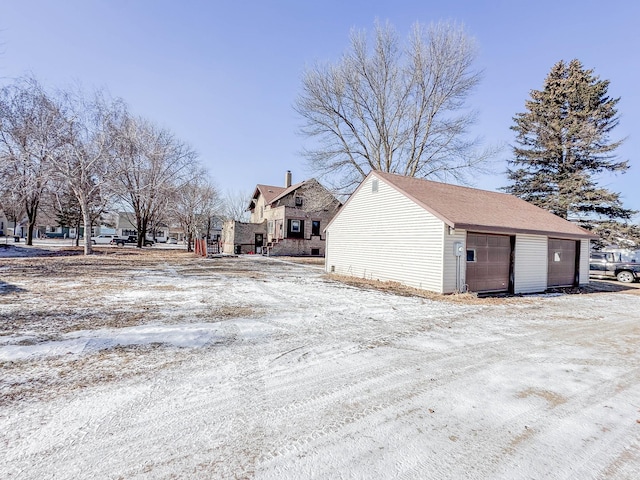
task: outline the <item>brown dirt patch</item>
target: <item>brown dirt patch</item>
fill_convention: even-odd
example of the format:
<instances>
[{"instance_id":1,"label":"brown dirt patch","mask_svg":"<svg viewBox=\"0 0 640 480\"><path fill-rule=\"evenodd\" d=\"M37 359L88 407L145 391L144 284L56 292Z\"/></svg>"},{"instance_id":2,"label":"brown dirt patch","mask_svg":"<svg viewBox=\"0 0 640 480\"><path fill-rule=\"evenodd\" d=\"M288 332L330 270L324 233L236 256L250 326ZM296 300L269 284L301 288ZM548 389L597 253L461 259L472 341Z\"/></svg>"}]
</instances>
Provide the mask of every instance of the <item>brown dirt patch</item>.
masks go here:
<instances>
[{"instance_id":1,"label":"brown dirt patch","mask_svg":"<svg viewBox=\"0 0 640 480\"><path fill-rule=\"evenodd\" d=\"M325 263L325 258L321 257L273 257L275 258L288 261L294 263L306 265L310 265L323 266Z\"/></svg>"},{"instance_id":2,"label":"brown dirt patch","mask_svg":"<svg viewBox=\"0 0 640 480\"><path fill-rule=\"evenodd\" d=\"M332 274L328 274L324 277L330 280L361 288L369 288L397 295L406 296L414 296L431 300L462 304L477 305L496 305L529 302L530 300L524 297L518 296L486 296L480 297L476 294L470 293L465 293L444 295L429 291L406 286L397 282L371 280Z\"/></svg>"},{"instance_id":3,"label":"brown dirt patch","mask_svg":"<svg viewBox=\"0 0 640 480\"><path fill-rule=\"evenodd\" d=\"M556 407L562 404L566 403L567 399L563 396L557 393L547 390L535 388L532 387L518 393L516 397L521 399L526 398L533 396L546 400L551 407Z\"/></svg>"},{"instance_id":4,"label":"brown dirt patch","mask_svg":"<svg viewBox=\"0 0 640 480\"><path fill-rule=\"evenodd\" d=\"M446 295L406 286L397 282L372 280L333 274L326 274L325 278L361 288L370 288L402 296L415 296L436 301L475 305L495 305L516 303L521 304L531 300L525 295L491 294L480 295L473 293L451 294ZM640 283L626 284L614 281L592 279L588 285L576 288L561 288L549 289L546 293L579 294L620 293L640 295Z\"/></svg>"}]
</instances>

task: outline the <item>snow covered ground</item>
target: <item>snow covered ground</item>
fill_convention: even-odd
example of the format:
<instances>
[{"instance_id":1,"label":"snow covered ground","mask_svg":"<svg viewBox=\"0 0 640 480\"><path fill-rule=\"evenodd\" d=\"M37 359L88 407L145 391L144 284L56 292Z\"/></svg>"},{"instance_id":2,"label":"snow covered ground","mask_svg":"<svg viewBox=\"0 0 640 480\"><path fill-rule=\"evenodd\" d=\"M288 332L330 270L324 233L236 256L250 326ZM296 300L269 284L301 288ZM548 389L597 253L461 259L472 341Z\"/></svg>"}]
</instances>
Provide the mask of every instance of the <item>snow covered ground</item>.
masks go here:
<instances>
[{"instance_id":1,"label":"snow covered ground","mask_svg":"<svg viewBox=\"0 0 640 480\"><path fill-rule=\"evenodd\" d=\"M183 252L113 251L90 257L0 258L0 479L236 478L283 479L318 478L637 479L640 472L640 295L601 293L479 300L467 303L405 296L349 286L326 278L320 268L258 257L199 259Z\"/></svg>"}]
</instances>

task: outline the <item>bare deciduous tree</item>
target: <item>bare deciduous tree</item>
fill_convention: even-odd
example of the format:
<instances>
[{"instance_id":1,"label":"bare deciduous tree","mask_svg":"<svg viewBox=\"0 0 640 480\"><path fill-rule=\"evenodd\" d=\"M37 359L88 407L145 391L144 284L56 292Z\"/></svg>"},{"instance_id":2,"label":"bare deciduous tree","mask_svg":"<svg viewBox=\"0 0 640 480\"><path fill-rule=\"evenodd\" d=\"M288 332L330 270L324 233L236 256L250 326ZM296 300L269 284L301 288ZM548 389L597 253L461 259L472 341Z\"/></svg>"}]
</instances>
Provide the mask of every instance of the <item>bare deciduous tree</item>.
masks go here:
<instances>
[{"instance_id":1,"label":"bare deciduous tree","mask_svg":"<svg viewBox=\"0 0 640 480\"><path fill-rule=\"evenodd\" d=\"M302 207L305 212L321 212L324 210L335 210L341 203L334 195L315 179L312 178L304 182L304 184L300 187L299 194L304 198Z\"/></svg>"},{"instance_id":2,"label":"bare deciduous tree","mask_svg":"<svg viewBox=\"0 0 640 480\"><path fill-rule=\"evenodd\" d=\"M234 220L242 222L247 222L250 217L250 213L248 210L251 198L251 194L246 192L229 190L227 191L224 199L222 208L223 216L226 220Z\"/></svg>"},{"instance_id":3,"label":"bare deciduous tree","mask_svg":"<svg viewBox=\"0 0 640 480\"><path fill-rule=\"evenodd\" d=\"M302 92L297 99L295 109L303 117L302 133L317 141L317 146L305 152L310 166L319 176L343 193L348 193L373 169L410 176L462 180L469 171L479 167L494 151L477 152L479 140L466 138L468 129L475 119L475 113L465 108L465 101L479 81L481 75L472 69L476 54L475 44L460 25L440 23L427 28L415 23L406 46L401 45L393 26L375 24L375 44L371 50L365 31L352 31L349 49L340 61L334 64L316 66L307 70L303 77Z\"/></svg>"},{"instance_id":4,"label":"bare deciduous tree","mask_svg":"<svg viewBox=\"0 0 640 480\"><path fill-rule=\"evenodd\" d=\"M84 254L92 254L91 232L92 224L97 212L105 208L111 196L110 177L114 170L113 158L110 153L115 140L108 128L111 123L125 111L123 101L107 99L102 92L96 92L90 100L79 91L61 91L58 100L59 113L62 123L59 132L62 147L47 158L58 177L64 180L77 199L82 212L84 227Z\"/></svg>"},{"instance_id":5,"label":"bare deciduous tree","mask_svg":"<svg viewBox=\"0 0 640 480\"><path fill-rule=\"evenodd\" d=\"M1 207L15 224L26 215L28 219L28 243L31 244L39 206L46 198L51 204L51 212L66 217L59 222L68 223L68 193L72 193L81 209L85 233L84 254L92 254L91 233L93 223L116 193L124 204L132 207L136 219L139 247L143 243L148 228L168 215L171 195L189 185L198 164L195 151L168 132L144 120L130 116L123 101L110 99L104 92L98 91L89 97L78 88L49 95L33 78L26 78L0 90L0 192L3 202Z\"/></svg>"},{"instance_id":6,"label":"bare deciduous tree","mask_svg":"<svg viewBox=\"0 0 640 480\"><path fill-rule=\"evenodd\" d=\"M203 204L199 217L199 229L207 239L211 239L212 231L217 223L219 225L223 218L224 204L218 189L214 184L212 180L208 178L206 185L208 192L205 196L206 200Z\"/></svg>"},{"instance_id":7,"label":"bare deciduous tree","mask_svg":"<svg viewBox=\"0 0 640 480\"><path fill-rule=\"evenodd\" d=\"M7 158L0 158L0 212L4 213L7 221L13 224L13 231L15 236L16 228L19 220L23 218L25 214L24 209L24 203L21 197L13 185L13 179L11 175L11 164ZM8 232L4 229L5 243L8 241ZM8 225L5 227L8 229Z\"/></svg>"},{"instance_id":8,"label":"bare deciduous tree","mask_svg":"<svg viewBox=\"0 0 640 480\"><path fill-rule=\"evenodd\" d=\"M199 168L192 176L192 180L177 189L172 197L171 206L172 215L180 224L184 232L188 251L192 252L193 239L201 236L205 236L205 229L219 203L217 190L213 185L206 172Z\"/></svg>"},{"instance_id":9,"label":"bare deciduous tree","mask_svg":"<svg viewBox=\"0 0 640 480\"><path fill-rule=\"evenodd\" d=\"M6 178L4 191L10 194L13 199L22 204L21 212L27 216L27 244L31 246L39 207L50 178L50 166L47 160L51 153L59 147L59 140L56 135L58 118L56 111L50 100L38 82L29 76L7 86L0 90L0 156L5 160L2 174ZM13 214L18 213L14 207ZM14 218L14 224L19 219Z\"/></svg>"},{"instance_id":10,"label":"bare deciduous tree","mask_svg":"<svg viewBox=\"0 0 640 480\"><path fill-rule=\"evenodd\" d=\"M136 220L136 227L138 234L138 247L142 246L149 227L166 213L168 207L167 203L174 193L192 179L193 166L197 164L197 154L189 146L175 138L169 131L162 129L143 119L126 116L118 123L112 124L113 134L118 140L113 152L118 164L114 178L115 189L122 202L133 210Z\"/></svg>"}]
</instances>

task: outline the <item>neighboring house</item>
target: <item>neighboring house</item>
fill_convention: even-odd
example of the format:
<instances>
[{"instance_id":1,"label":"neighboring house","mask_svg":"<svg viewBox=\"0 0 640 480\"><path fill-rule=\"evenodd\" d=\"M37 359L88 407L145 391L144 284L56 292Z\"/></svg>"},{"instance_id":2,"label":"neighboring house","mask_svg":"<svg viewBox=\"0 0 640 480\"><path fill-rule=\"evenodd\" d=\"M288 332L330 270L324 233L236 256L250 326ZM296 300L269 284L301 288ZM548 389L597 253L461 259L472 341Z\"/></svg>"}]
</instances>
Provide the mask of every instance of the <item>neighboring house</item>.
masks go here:
<instances>
[{"instance_id":1,"label":"neighboring house","mask_svg":"<svg viewBox=\"0 0 640 480\"><path fill-rule=\"evenodd\" d=\"M118 212L114 222L115 226L115 234L121 237L125 237L138 234L135 214L132 212ZM171 234L170 230L178 232L180 231L178 227L171 228L162 222L154 226L149 224L146 236L149 239L161 243L166 242Z\"/></svg>"},{"instance_id":2,"label":"neighboring house","mask_svg":"<svg viewBox=\"0 0 640 480\"><path fill-rule=\"evenodd\" d=\"M8 236L10 233L8 229L9 227L8 220L2 210L0 210L0 236Z\"/></svg>"},{"instance_id":3,"label":"neighboring house","mask_svg":"<svg viewBox=\"0 0 640 480\"><path fill-rule=\"evenodd\" d=\"M337 212L341 205L339 201L314 178L292 185L291 180L291 172L287 171L284 187L257 185L248 208L251 212L250 222L226 221L223 227L222 238L223 253L253 253L273 255L302 255L325 256L325 238L323 232L324 228Z\"/></svg>"},{"instance_id":4,"label":"neighboring house","mask_svg":"<svg viewBox=\"0 0 640 480\"><path fill-rule=\"evenodd\" d=\"M441 293L470 291L524 293L540 292L552 287L587 284L589 280L589 241L596 236L572 223L511 195L446 184L380 172L372 172L365 179L326 228L327 241L326 270L331 273L384 281L395 281L409 286Z\"/></svg>"},{"instance_id":5,"label":"neighboring house","mask_svg":"<svg viewBox=\"0 0 640 480\"><path fill-rule=\"evenodd\" d=\"M138 234L135 214L132 212L114 212L113 217L114 217L112 222L114 226L113 232L106 232L104 227L100 227L100 233L113 233L120 237L137 236ZM149 225L146 236L148 240L159 241L165 238L165 234L168 229L164 226L159 226L152 231Z\"/></svg>"},{"instance_id":6,"label":"neighboring house","mask_svg":"<svg viewBox=\"0 0 640 480\"><path fill-rule=\"evenodd\" d=\"M131 235L137 235L137 231L135 214L132 212L117 212L117 216L114 221L116 234L122 237L127 237Z\"/></svg>"},{"instance_id":7,"label":"neighboring house","mask_svg":"<svg viewBox=\"0 0 640 480\"><path fill-rule=\"evenodd\" d=\"M259 223L242 222L232 220L228 220L223 223L221 238L221 245L222 253L229 254L263 253L263 249L266 245L265 241L266 235L266 221Z\"/></svg>"}]
</instances>

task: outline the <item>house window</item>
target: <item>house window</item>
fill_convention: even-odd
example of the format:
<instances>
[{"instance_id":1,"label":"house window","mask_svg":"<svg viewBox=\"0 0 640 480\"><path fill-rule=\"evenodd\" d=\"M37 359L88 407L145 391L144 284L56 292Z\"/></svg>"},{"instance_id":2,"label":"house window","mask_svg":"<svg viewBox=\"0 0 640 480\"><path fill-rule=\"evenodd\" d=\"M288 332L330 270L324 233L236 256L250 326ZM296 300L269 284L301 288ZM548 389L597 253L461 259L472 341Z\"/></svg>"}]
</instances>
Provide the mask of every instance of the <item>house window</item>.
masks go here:
<instances>
[{"instance_id":1,"label":"house window","mask_svg":"<svg viewBox=\"0 0 640 480\"><path fill-rule=\"evenodd\" d=\"M263 208L261 205L260 210L260 218L263 218L264 213Z\"/></svg>"},{"instance_id":2,"label":"house window","mask_svg":"<svg viewBox=\"0 0 640 480\"><path fill-rule=\"evenodd\" d=\"M295 205L299 207L303 205L303 198L299 196L296 196L295 199Z\"/></svg>"},{"instance_id":3,"label":"house window","mask_svg":"<svg viewBox=\"0 0 640 480\"><path fill-rule=\"evenodd\" d=\"M559 251L555 251L554 254L553 261L556 262L561 262L561 252Z\"/></svg>"},{"instance_id":4,"label":"house window","mask_svg":"<svg viewBox=\"0 0 640 480\"><path fill-rule=\"evenodd\" d=\"M274 225L273 221L268 221L268 232L269 234L273 234L274 229Z\"/></svg>"},{"instance_id":5,"label":"house window","mask_svg":"<svg viewBox=\"0 0 640 480\"><path fill-rule=\"evenodd\" d=\"M378 192L378 181L377 179L373 179L372 182L372 192L374 193Z\"/></svg>"},{"instance_id":6,"label":"house window","mask_svg":"<svg viewBox=\"0 0 640 480\"><path fill-rule=\"evenodd\" d=\"M320 221L318 221L314 220L313 222L312 220L312 230L311 235L314 236L320 236Z\"/></svg>"},{"instance_id":7,"label":"house window","mask_svg":"<svg viewBox=\"0 0 640 480\"><path fill-rule=\"evenodd\" d=\"M287 237L294 238L304 238L304 220L288 219L287 222Z\"/></svg>"},{"instance_id":8,"label":"house window","mask_svg":"<svg viewBox=\"0 0 640 480\"><path fill-rule=\"evenodd\" d=\"M476 262L476 250L474 249L467 249L467 262Z\"/></svg>"}]
</instances>

